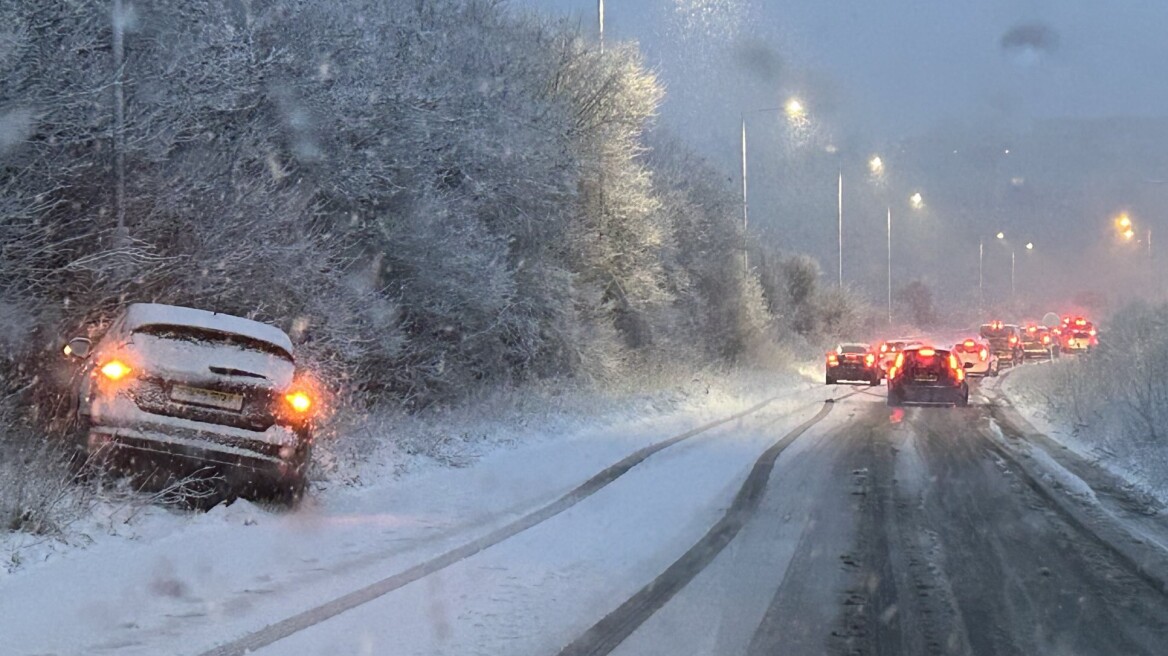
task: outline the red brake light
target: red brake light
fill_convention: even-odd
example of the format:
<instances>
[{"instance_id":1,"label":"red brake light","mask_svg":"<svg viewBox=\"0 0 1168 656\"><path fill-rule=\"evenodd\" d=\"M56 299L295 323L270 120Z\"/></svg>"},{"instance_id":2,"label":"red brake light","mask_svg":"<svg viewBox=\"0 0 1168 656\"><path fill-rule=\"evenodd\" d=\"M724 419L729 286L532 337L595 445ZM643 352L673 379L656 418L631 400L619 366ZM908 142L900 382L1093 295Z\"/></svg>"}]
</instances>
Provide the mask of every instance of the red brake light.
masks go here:
<instances>
[{"instance_id":1,"label":"red brake light","mask_svg":"<svg viewBox=\"0 0 1168 656\"><path fill-rule=\"evenodd\" d=\"M936 353L935 349L926 347L927 348L922 348L918 350L918 355L926 357L933 357Z\"/></svg>"},{"instance_id":2,"label":"red brake light","mask_svg":"<svg viewBox=\"0 0 1168 656\"><path fill-rule=\"evenodd\" d=\"M888 352L888 345L886 344L881 344L880 349L881 353L885 353Z\"/></svg>"},{"instance_id":3,"label":"red brake light","mask_svg":"<svg viewBox=\"0 0 1168 656\"><path fill-rule=\"evenodd\" d=\"M902 369L904 364L904 353L899 353L896 358L894 365L894 369Z\"/></svg>"},{"instance_id":4,"label":"red brake light","mask_svg":"<svg viewBox=\"0 0 1168 656\"><path fill-rule=\"evenodd\" d=\"M1011 335L1009 338L1009 343L1012 344L1016 344L1018 340L1017 336Z\"/></svg>"},{"instance_id":5,"label":"red brake light","mask_svg":"<svg viewBox=\"0 0 1168 656\"><path fill-rule=\"evenodd\" d=\"M983 361L985 361L988 357L988 353L987 349L983 347L979 352L979 359Z\"/></svg>"},{"instance_id":6,"label":"red brake light","mask_svg":"<svg viewBox=\"0 0 1168 656\"><path fill-rule=\"evenodd\" d=\"M890 380L896 377L898 372L898 367L894 365L894 366L890 367L887 375Z\"/></svg>"},{"instance_id":7,"label":"red brake light","mask_svg":"<svg viewBox=\"0 0 1168 656\"><path fill-rule=\"evenodd\" d=\"M975 341L972 339L967 339L963 342L963 346L967 349L974 349L976 345Z\"/></svg>"},{"instance_id":8,"label":"red brake light","mask_svg":"<svg viewBox=\"0 0 1168 656\"><path fill-rule=\"evenodd\" d=\"M1089 329L1089 335L1093 337L1097 334L1095 329L1093 327L1090 331Z\"/></svg>"},{"instance_id":9,"label":"red brake light","mask_svg":"<svg viewBox=\"0 0 1168 656\"><path fill-rule=\"evenodd\" d=\"M1042 340L1043 344L1050 344L1051 340L1050 336L1048 335L1043 335Z\"/></svg>"},{"instance_id":10,"label":"red brake light","mask_svg":"<svg viewBox=\"0 0 1168 656\"><path fill-rule=\"evenodd\" d=\"M865 357L865 361L868 367L874 365L876 358L874 354L867 354Z\"/></svg>"}]
</instances>

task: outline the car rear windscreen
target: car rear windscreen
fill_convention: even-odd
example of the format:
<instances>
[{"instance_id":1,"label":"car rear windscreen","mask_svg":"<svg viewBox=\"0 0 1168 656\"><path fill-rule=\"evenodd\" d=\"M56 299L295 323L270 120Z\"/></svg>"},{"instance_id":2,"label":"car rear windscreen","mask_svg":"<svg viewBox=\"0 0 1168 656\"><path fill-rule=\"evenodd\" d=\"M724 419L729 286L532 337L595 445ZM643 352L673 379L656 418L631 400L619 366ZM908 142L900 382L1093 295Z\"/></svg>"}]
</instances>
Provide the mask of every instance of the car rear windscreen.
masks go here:
<instances>
[{"instance_id":1,"label":"car rear windscreen","mask_svg":"<svg viewBox=\"0 0 1168 656\"><path fill-rule=\"evenodd\" d=\"M194 343L213 347L220 346L229 346L262 352L292 362L292 356L279 346L266 341L247 336L223 332L192 326L157 324L148 324L136 328L133 332L137 334L143 334L165 339Z\"/></svg>"}]
</instances>

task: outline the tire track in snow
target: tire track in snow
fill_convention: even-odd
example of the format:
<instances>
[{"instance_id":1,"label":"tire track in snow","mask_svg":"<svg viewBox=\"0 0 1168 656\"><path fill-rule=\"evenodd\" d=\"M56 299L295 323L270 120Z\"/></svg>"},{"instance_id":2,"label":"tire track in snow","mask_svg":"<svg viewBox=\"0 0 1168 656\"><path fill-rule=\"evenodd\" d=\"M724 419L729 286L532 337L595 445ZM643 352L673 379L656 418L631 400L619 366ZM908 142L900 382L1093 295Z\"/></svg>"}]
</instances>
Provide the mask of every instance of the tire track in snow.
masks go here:
<instances>
[{"instance_id":1,"label":"tire track in snow","mask_svg":"<svg viewBox=\"0 0 1168 656\"><path fill-rule=\"evenodd\" d=\"M609 654L710 564L734 538L756 510L766 489L774 465L779 455L804 433L827 416L834 406L834 399L826 402L817 414L782 437L759 457L725 514L700 540L656 578L562 649L558 656L603 656ZM862 392L857 391L840 398L846 398Z\"/></svg>"},{"instance_id":2,"label":"tire track in snow","mask_svg":"<svg viewBox=\"0 0 1168 656\"><path fill-rule=\"evenodd\" d=\"M198 656L243 656L385 595L470 557L556 516L596 493L654 454L695 436L758 411L785 395L770 398L739 412L694 428L678 435L642 448L603 470L555 501L477 539L455 548L436 557L325 603L306 610L234 640L203 652ZM800 433L824 416L831 407L830 400L815 418L796 429L795 433ZM860 390L840 395L839 400L864 392Z\"/></svg>"}]
</instances>

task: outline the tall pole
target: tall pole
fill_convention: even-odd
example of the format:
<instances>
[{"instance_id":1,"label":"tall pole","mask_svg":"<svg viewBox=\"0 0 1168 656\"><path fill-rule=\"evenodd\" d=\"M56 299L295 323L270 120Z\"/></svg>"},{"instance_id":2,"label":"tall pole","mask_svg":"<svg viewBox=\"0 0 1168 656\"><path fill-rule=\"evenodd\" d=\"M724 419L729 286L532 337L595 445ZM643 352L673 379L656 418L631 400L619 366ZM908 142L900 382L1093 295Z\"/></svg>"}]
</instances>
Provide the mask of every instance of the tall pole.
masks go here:
<instances>
[{"instance_id":1,"label":"tall pole","mask_svg":"<svg viewBox=\"0 0 1168 656\"><path fill-rule=\"evenodd\" d=\"M979 303L979 310L984 310L985 306L984 301L984 282L983 277L984 245L984 239L979 242L979 281L978 285Z\"/></svg>"},{"instance_id":2,"label":"tall pole","mask_svg":"<svg viewBox=\"0 0 1168 656\"><path fill-rule=\"evenodd\" d=\"M891 272L892 265L891 216L890 205L887 210L887 303L888 323L892 324L892 295Z\"/></svg>"},{"instance_id":3,"label":"tall pole","mask_svg":"<svg viewBox=\"0 0 1168 656\"><path fill-rule=\"evenodd\" d=\"M1015 261L1016 251L1012 249L1011 254L1011 298L1013 301L1016 297L1015 274Z\"/></svg>"},{"instance_id":4,"label":"tall pole","mask_svg":"<svg viewBox=\"0 0 1168 656\"><path fill-rule=\"evenodd\" d=\"M602 53L604 49L604 0L598 0L598 14L599 36L599 42Z\"/></svg>"},{"instance_id":5,"label":"tall pole","mask_svg":"<svg viewBox=\"0 0 1168 656\"><path fill-rule=\"evenodd\" d=\"M743 251L744 273L749 273L748 250L748 239L747 235L748 223L748 186L747 177L748 173L747 164L747 134L746 127L745 116L743 113L741 123L741 166L742 188L743 233Z\"/></svg>"},{"instance_id":6,"label":"tall pole","mask_svg":"<svg viewBox=\"0 0 1168 656\"><path fill-rule=\"evenodd\" d=\"M116 239L120 241L125 233L125 156L124 150L125 140L124 126L125 122L125 100L123 82L124 56L124 28L125 18L122 0L113 0L112 13L112 48L114 71L113 89L114 93L114 140L116 185L115 189Z\"/></svg>"},{"instance_id":7,"label":"tall pole","mask_svg":"<svg viewBox=\"0 0 1168 656\"><path fill-rule=\"evenodd\" d=\"M842 228L842 167L841 167L838 180L837 193L837 209L838 207L837 220L838 250L838 284L840 289L842 289L843 275L843 251Z\"/></svg>"}]
</instances>

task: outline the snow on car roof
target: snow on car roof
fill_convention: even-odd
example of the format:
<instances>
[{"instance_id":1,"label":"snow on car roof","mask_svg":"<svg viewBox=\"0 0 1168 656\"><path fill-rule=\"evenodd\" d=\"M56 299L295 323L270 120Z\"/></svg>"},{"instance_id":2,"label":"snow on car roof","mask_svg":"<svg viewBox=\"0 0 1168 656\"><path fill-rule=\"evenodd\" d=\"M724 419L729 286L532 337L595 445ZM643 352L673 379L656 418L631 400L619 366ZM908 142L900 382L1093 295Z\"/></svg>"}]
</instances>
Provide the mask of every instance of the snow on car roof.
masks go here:
<instances>
[{"instance_id":1,"label":"snow on car roof","mask_svg":"<svg viewBox=\"0 0 1168 656\"><path fill-rule=\"evenodd\" d=\"M133 303L126 308L126 329L131 332L141 327L149 325L163 325L186 326L242 336L272 344L284 350L291 356L293 352L293 347L290 339L284 331L271 325L235 316L186 307L149 303Z\"/></svg>"}]
</instances>

